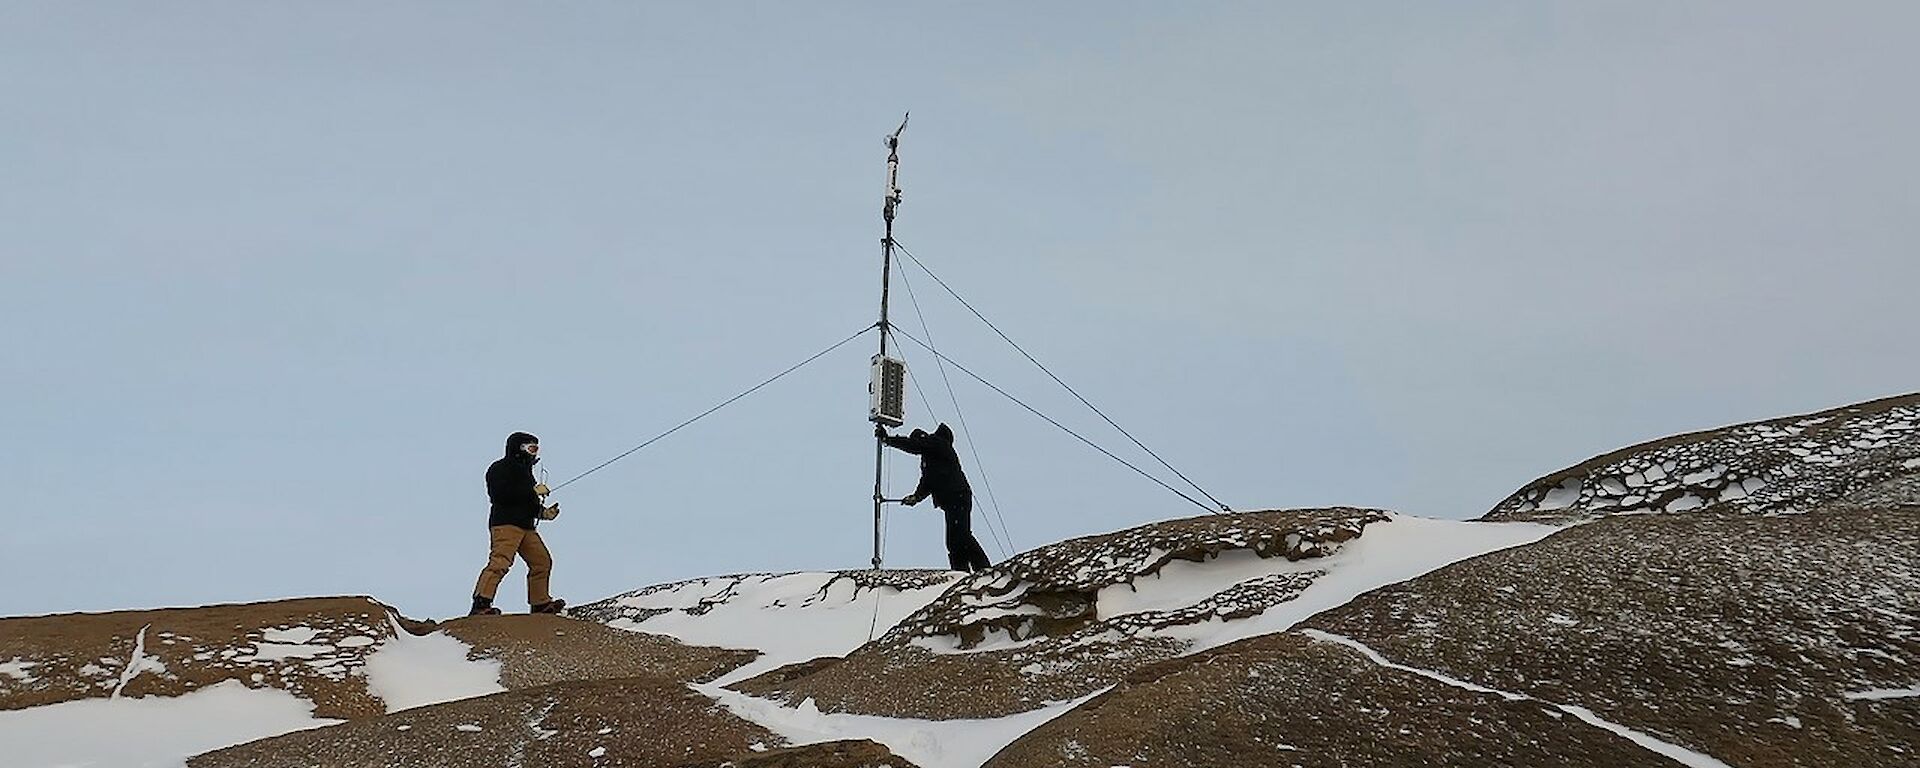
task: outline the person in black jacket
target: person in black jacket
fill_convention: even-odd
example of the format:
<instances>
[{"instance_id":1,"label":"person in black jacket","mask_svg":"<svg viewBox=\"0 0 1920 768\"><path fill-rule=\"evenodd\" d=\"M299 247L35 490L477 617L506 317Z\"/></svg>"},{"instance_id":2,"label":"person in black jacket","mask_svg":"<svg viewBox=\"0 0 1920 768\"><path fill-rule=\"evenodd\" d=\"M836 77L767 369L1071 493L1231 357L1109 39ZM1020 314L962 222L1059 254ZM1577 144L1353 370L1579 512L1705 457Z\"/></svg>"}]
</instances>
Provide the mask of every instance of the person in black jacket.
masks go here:
<instances>
[{"instance_id":1,"label":"person in black jacket","mask_svg":"<svg viewBox=\"0 0 1920 768\"><path fill-rule=\"evenodd\" d=\"M539 442L536 436L516 431L507 439L505 456L490 465L485 476L490 503L490 557L475 587L470 615L497 615L502 611L492 606L494 596L517 554L527 565L528 602L533 613L559 613L566 603L552 597L548 589L553 559L536 530L538 520L558 517L559 505L546 506L543 501L548 489L534 479L533 468L538 461Z\"/></svg>"},{"instance_id":2,"label":"person in black jacket","mask_svg":"<svg viewBox=\"0 0 1920 768\"><path fill-rule=\"evenodd\" d=\"M987 568L992 564L971 531L972 493L955 451L953 431L943 422L931 434L917 428L905 437L888 435L882 426L876 426L875 433L889 446L921 457L922 474L915 491L902 499L902 503L911 506L929 497L945 515L945 539L951 570L972 571Z\"/></svg>"}]
</instances>

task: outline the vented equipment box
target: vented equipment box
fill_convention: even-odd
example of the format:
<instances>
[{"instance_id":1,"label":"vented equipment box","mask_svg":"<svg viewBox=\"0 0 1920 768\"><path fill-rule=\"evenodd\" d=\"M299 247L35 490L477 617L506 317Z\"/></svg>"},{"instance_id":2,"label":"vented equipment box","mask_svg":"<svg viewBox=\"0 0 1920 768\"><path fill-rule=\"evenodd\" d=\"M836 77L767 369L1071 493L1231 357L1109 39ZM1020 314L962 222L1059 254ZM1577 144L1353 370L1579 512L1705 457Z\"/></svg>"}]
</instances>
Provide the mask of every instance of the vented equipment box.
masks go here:
<instances>
[{"instance_id":1,"label":"vented equipment box","mask_svg":"<svg viewBox=\"0 0 1920 768\"><path fill-rule=\"evenodd\" d=\"M904 406L907 369L904 361L893 357L875 354L871 360L870 405L869 421L891 427L904 425Z\"/></svg>"}]
</instances>

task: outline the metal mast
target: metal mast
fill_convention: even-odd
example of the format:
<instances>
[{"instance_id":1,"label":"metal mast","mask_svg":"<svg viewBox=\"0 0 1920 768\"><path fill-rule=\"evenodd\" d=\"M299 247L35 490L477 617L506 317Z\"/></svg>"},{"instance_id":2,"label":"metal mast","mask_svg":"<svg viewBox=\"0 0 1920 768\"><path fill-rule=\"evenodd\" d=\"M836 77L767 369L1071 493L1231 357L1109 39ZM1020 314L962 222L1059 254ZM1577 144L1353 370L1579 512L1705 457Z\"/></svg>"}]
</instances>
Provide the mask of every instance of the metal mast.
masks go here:
<instances>
[{"instance_id":1,"label":"metal mast","mask_svg":"<svg viewBox=\"0 0 1920 768\"><path fill-rule=\"evenodd\" d=\"M887 356L890 327L888 317L891 264L894 244L892 232L897 207L903 197L897 180L899 159L897 152L900 135L904 130L910 117L909 112L898 127L885 141L888 150L886 190L883 208L884 234L882 241L883 260L879 328L879 356L883 358ZM873 546L872 567L877 570L882 565L882 506L885 501L882 490L884 451L884 441L876 435L876 467L873 491Z\"/></svg>"}]
</instances>

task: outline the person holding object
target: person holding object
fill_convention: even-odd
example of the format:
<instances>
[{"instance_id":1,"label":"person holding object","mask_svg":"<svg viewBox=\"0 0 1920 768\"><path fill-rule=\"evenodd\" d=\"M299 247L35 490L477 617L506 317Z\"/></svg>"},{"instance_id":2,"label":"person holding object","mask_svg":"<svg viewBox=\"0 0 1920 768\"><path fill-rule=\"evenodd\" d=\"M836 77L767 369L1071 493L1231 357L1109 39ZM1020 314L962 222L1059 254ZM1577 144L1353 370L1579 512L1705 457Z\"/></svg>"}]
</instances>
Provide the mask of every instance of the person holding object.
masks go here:
<instances>
[{"instance_id":1,"label":"person holding object","mask_svg":"<svg viewBox=\"0 0 1920 768\"><path fill-rule=\"evenodd\" d=\"M972 492L956 454L954 432L943 422L931 434L917 428L905 437L888 435L884 426L876 425L874 434L887 445L921 457L921 478L914 492L903 498L901 503L912 506L929 497L945 515L945 540L951 570L972 571L988 568L992 563L971 531Z\"/></svg>"},{"instance_id":2,"label":"person holding object","mask_svg":"<svg viewBox=\"0 0 1920 768\"><path fill-rule=\"evenodd\" d=\"M505 456L490 465L485 476L490 503L490 548L489 559L477 582L469 615L497 615L502 612L492 604L497 590L517 555L526 563L528 600L532 613L558 614L565 606L565 601L554 599L548 591L553 559L536 530L539 520L557 519L560 506L545 504L548 487L536 481L532 470L539 459L539 442L536 436L516 431L507 439Z\"/></svg>"}]
</instances>

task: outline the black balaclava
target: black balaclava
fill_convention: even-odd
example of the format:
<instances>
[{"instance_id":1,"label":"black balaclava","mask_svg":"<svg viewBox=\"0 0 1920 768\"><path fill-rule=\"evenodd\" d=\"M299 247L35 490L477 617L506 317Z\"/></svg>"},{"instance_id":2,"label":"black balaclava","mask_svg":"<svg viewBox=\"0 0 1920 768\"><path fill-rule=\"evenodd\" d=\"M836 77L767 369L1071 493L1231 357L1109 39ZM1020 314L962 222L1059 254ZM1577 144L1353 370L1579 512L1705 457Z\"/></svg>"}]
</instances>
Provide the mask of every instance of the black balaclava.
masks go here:
<instances>
[{"instance_id":1,"label":"black balaclava","mask_svg":"<svg viewBox=\"0 0 1920 768\"><path fill-rule=\"evenodd\" d=\"M540 442L536 436L523 432L515 432L507 438L505 453L508 458L520 457L524 456L537 463L538 456L529 456L523 452L522 447L528 444L536 444Z\"/></svg>"}]
</instances>

